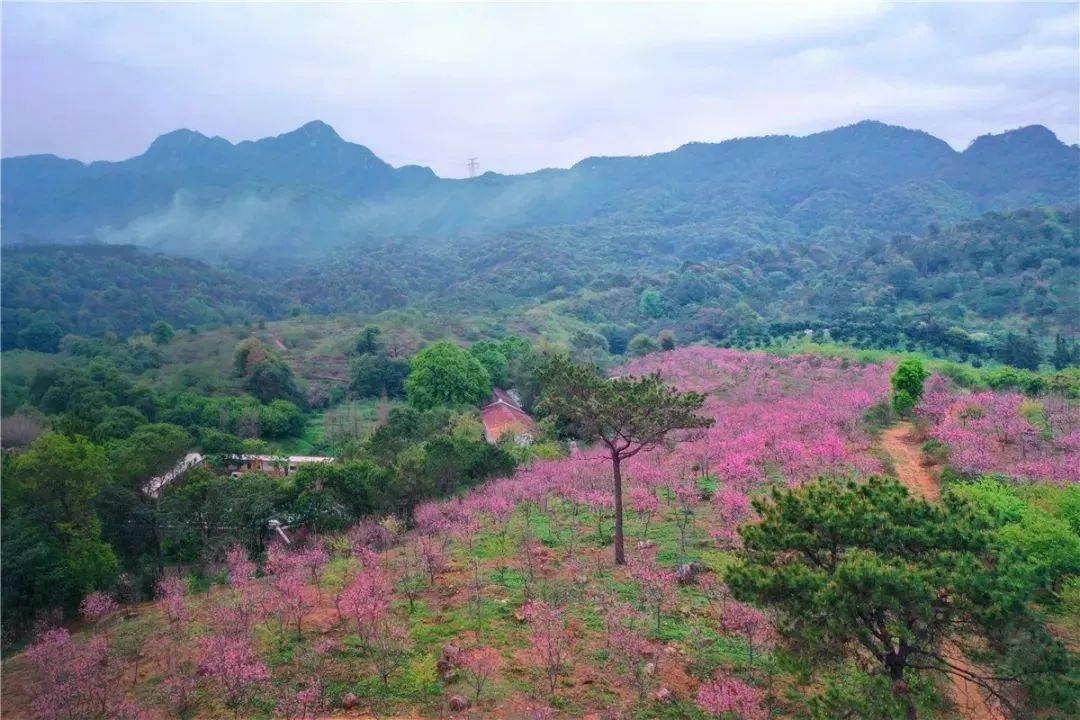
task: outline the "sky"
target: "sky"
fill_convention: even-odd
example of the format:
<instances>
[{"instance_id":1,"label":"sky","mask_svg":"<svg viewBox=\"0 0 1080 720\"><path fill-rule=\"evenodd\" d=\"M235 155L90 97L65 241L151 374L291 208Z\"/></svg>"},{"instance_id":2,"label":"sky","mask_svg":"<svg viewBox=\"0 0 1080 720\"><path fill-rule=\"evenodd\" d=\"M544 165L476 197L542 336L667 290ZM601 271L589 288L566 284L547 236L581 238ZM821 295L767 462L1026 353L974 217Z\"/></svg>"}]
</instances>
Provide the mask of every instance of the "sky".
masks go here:
<instances>
[{"instance_id":1,"label":"sky","mask_svg":"<svg viewBox=\"0 0 1080 720\"><path fill-rule=\"evenodd\" d=\"M77 5L2 3L0 151L5 156L47 152L83 160L116 160L138 155L160 134L183 127L237 141L281 134L315 118L330 123L344 139L364 144L392 165L425 164L447 178L467 175L466 158L477 157L481 170L513 173L570 165L587 156L650 154L687 143L777 133L806 134L870 118L924 130L962 150L976 135L1043 123L1069 144L1080 142L1080 8L1077 4L893 4L868 1L855 3L753 4L81 4Z\"/></svg>"}]
</instances>

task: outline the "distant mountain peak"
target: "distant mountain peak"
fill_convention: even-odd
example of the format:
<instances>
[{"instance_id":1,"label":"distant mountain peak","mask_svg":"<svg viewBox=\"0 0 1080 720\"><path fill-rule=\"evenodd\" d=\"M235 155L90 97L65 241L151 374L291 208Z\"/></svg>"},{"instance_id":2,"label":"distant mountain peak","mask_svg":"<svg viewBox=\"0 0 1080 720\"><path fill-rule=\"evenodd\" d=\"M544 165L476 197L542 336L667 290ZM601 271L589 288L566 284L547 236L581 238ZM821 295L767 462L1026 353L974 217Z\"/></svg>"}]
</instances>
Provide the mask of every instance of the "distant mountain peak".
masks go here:
<instances>
[{"instance_id":1,"label":"distant mountain peak","mask_svg":"<svg viewBox=\"0 0 1080 720\"><path fill-rule=\"evenodd\" d=\"M328 143L342 143L344 141L332 126L320 120L313 120L306 123L295 130L283 134L277 137L280 139L294 138L308 142L315 143L330 142Z\"/></svg>"},{"instance_id":2,"label":"distant mountain peak","mask_svg":"<svg viewBox=\"0 0 1080 720\"><path fill-rule=\"evenodd\" d=\"M199 132L184 128L175 130L161 135L153 141L147 151L148 155L163 154L169 154L193 148L201 147L216 141L223 141L223 138L211 138Z\"/></svg>"},{"instance_id":3,"label":"distant mountain peak","mask_svg":"<svg viewBox=\"0 0 1080 720\"><path fill-rule=\"evenodd\" d=\"M977 152L995 148L1033 148L1057 150L1064 146L1052 130L1042 125L1036 124L1010 130L997 134L987 134L977 137L968 148L967 152L975 151Z\"/></svg>"}]
</instances>

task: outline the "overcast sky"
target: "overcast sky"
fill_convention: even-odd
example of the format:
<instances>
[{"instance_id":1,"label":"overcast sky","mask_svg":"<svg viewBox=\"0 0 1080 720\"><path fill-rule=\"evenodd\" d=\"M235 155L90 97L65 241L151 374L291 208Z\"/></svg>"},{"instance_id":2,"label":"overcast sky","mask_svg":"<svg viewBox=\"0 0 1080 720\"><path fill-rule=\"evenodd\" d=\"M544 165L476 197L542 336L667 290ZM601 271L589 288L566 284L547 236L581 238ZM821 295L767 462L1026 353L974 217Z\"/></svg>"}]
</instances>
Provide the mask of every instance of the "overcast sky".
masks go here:
<instances>
[{"instance_id":1,"label":"overcast sky","mask_svg":"<svg viewBox=\"0 0 1080 720\"><path fill-rule=\"evenodd\" d=\"M4 2L2 13L2 154L52 153L84 160L124 158L140 154L157 135L182 126L235 141L279 134L317 117L333 125L346 140L362 143L392 164L423 163L445 176L463 176L466 157L477 156L483 170L514 172L571 164L589 155L645 154L670 149L684 143L772 133L804 134L869 118L925 130L962 149L977 135L1041 122L1070 144L1080 141L1080 23L1076 4L921 4L587 5L24 5Z\"/></svg>"}]
</instances>

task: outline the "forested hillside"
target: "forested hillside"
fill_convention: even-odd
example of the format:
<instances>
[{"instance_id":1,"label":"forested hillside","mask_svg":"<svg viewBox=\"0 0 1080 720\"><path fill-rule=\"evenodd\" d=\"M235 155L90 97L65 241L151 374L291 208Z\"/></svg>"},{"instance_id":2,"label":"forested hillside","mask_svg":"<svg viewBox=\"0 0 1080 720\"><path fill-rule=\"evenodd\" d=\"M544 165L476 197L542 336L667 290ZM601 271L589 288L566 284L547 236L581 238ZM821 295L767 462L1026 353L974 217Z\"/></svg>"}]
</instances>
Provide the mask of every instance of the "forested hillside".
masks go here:
<instances>
[{"instance_id":1,"label":"forested hillside","mask_svg":"<svg viewBox=\"0 0 1080 720\"><path fill-rule=\"evenodd\" d=\"M21 348L55 353L64 334L100 336L110 333L123 339L134 332L147 331L156 322L164 321L178 328L250 321L258 316L279 314L285 310L280 295L240 272L230 272L193 260L169 257L126 246L69 246L17 247L5 249L2 276L2 346L6 349Z\"/></svg>"},{"instance_id":2,"label":"forested hillside","mask_svg":"<svg viewBox=\"0 0 1080 720\"><path fill-rule=\"evenodd\" d=\"M775 136L685 145L671 152L644 157L588 158L569 168L508 177L490 172L469 180L443 180L424 167L391 168L363 146L344 141L328 126L317 121L277 137L236 144L184 130L159 137L143 155L121 162L84 164L45 155L4 159L2 205L5 218L4 243L108 242L138 244L181 254L217 258L273 255L284 261L327 248L362 246L373 238L401 235L422 238L481 235L512 229L572 226L589 238L607 228L662 235L674 228L679 236L723 247L763 232L775 240L806 240L832 246L900 232L922 232L931 221L952 222L987 211L1075 201L1080 175L1080 149L1064 145L1046 128L1035 126L977 139L964 153L923 132L868 121L804 137Z\"/></svg>"},{"instance_id":3,"label":"forested hillside","mask_svg":"<svg viewBox=\"0 0 1080 720\"><path fill-rule=\"evenodd\" d=\"M280 317L289 310L324 315L412 309L484 320L531 317L559 329L581 352L619 355L651 349L665 330L680 343L702 341L749 346L804 333L866 347L920 349L952 358L996 359L1034 369L1042 359L1061 367L1076 361L1074 343L1080 311L1075 280L1080 262L1080 216L1074 206L989 214L951 226L932 224L926 232L850 243L822 243L774 234L766 226L744 227L742 235L691 235L686 228L646 230L600 224L502 233L468 241L371 240L366 246L282 264L271 258L232 263L224 269L127 247L25 247L9 251L3 269L4 347L54 351L62 334L143 333L161 319L181 329ZM1065 355L1053 357L1057 335L1066 346Z\"/></svg>"}]
</instances>

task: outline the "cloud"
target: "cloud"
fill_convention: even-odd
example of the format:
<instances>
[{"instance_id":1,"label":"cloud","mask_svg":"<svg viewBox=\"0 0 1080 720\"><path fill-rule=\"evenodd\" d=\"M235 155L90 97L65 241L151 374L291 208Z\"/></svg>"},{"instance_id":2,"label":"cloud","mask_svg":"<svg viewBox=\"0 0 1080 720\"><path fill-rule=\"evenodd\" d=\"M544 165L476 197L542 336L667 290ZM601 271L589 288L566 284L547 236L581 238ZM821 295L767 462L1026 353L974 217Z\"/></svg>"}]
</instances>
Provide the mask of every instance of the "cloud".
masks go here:
<instances>
[{"instance_id":1,"label":"cloud","mask_svg":"<svg viewBox=\"0 0 1080 720\"><path fill-rule=\"evenodd\" d=\"M444 175L462 176L466 156L480 156L482 167L511 173L572 164L586 155L650 153L691 141L776 132L805 133L869 117L919 127L962 147L977 133L1044 122L1068 142L1080 140L1077 10L1073 5L899 5L861 2L792 4L305 4L3 5L3 154L50 152L82 159L115 159L140 153L156 135L183 126L238 141L283 132L315 117L328 121L347 139L363 143L392 164L428 164Z\"/></svg>"}]
</instances>

